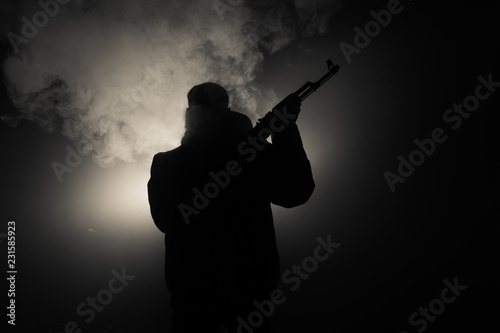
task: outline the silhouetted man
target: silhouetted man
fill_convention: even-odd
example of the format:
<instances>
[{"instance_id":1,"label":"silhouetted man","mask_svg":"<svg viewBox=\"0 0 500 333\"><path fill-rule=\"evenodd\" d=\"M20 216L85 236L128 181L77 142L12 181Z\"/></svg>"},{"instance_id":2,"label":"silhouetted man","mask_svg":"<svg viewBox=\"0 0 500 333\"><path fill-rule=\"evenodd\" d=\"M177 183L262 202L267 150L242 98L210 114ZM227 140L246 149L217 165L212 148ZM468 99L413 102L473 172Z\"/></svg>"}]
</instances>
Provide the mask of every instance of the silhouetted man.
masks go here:
<instances>
[{"instance_id":1,"label":"silhouetted man","mask_svg":"<svg viewBox=\"0 0 500 333\"><path fill-rule=\"evenodd\" d=\"M179 147L170 151L156 154L152 164L148 189L151 212L155 224L165 235L166 256L165 271L167 286L171 294L171 305L173 312L173 332L216 332L223 324L229 332L269 332L269 319L254 327L248 323L248 314L256 309L252 303L256 300L266 300L280 278L280 268L271 208L271 203L289 208L303 204L309 199L315 187L310 166L295 121L301 106L300 100L292 95L288 97L284 113L296 117L291 121L284 118L273 123L273 143L246 138L252 126L249 118L228 108L228 95L225 89L214 83L203 83L189 90L185 122L186 131Z\"/></svg>"}]
</instances>

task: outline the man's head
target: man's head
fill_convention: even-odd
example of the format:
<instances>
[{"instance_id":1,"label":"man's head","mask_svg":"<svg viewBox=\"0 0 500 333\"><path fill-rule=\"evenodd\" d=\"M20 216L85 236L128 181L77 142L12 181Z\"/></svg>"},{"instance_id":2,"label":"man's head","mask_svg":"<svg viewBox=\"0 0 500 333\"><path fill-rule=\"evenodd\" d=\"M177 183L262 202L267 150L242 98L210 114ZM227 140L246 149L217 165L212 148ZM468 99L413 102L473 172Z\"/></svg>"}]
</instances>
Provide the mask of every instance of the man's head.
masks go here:
<instances>
[{"instance_id":1,"label":"man's head","mask_svg":"<svg viewBox=\"0 0 500 333\"><path fill-rule=\"evenodd\" d=\"M219 85L211 82L207 82L193 87L189 92L187 96L189 106L186 111L185 126L186 132L183 138L182 143L192 142L196 138L206 143L208 139L217 137L224 138L224 141L230 142L241 139L252 127L250 119L246 116L237 112L231 111L228 106L229 100L227 91Z\"/></svg>"},{"instance_id":2,"label":"man's head","mask_svg":"<svg viewBox=\"0 0 500 333\"><path fill-rule=\"evenodd\" d=\"M203 126L211 120L228 111L229 99L227 92L222 86L212 82L208 82L194 86L187 94L189 108L186 111L186 129L194 129L199 126Z\"/></svg>"},{"instance_id":3,"label":"man's head","mask_svg":"<svg viewBox=\"0 0 500 333\"><path fill-rule=\"evenodd\" d=\"M217 109L224 110L228 108L229 98L226 90L221 86L215 83L211 82L207 82L199 85L194 86L188 93L188 102L190 107L194 105L198 105L203 106L206 110L210 110Z\"/></svg>"}]
</instances>

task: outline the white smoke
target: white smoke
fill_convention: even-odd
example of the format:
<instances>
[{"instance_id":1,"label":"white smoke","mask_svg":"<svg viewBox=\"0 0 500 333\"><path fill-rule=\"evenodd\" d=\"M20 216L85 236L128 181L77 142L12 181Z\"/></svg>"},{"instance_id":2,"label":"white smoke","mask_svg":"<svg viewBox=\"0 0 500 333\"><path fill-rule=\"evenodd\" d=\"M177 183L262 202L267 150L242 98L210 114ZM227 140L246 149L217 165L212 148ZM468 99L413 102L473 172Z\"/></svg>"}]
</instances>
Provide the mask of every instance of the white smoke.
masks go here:
<instances>
[{"instance_id":1,"label":"white smoke","mask_svg":"<svg viewBox=\"0 0 500 333\"><path fill-rule=\"evenodd\" d=\"M151 158L154 153L171 149L178 145L184 130L184 113L187 105L186 94L193 85L208 81L218 82L230 92L231 108L246 114L255 120L259 106L270 107L275 94L258 86L255 82L266 54L275 52L290 45L299 37L307 37L326 32L328 21L340 5L340 0L252 1L175 1L155 0L145 1L123 0L94 1L74 0L65 5L59 4L58 12L39 28L35 35L22 41L11 36L24 37L22 16L32 21L35 13L42 10L30 1L12 1L9 10L16 14L8 27L2 27L14 46L14 52L3 62L3 75L11 99L21 118L34 121L52 133L59 129L64 135L92 151L93 160L103 167L120 160L128 162ZM45 0L41 2L57 4L56 0Z\"/></svg>"}]
</instances>

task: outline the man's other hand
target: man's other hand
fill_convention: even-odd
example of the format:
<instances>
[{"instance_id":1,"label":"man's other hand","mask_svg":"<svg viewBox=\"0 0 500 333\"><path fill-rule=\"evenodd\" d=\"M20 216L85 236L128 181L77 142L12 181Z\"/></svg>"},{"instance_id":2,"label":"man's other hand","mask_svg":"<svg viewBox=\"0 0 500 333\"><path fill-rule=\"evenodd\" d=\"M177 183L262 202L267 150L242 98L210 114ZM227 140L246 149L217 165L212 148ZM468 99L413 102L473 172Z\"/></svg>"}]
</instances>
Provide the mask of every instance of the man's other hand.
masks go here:
<instances>
[{"instance_id":1,"label":"man's other hand","mask_svg":"<svg viewBox=\"0 0 500 333\"><path fill-rule=\"evenodd\" d=\"M301 109L301 101L299 97L296 94L292 93L285 98L284 103L284 108L286 108L286 112L289 114L297 116L296 117L295 122Z\"/></svg>"}]
</instances>

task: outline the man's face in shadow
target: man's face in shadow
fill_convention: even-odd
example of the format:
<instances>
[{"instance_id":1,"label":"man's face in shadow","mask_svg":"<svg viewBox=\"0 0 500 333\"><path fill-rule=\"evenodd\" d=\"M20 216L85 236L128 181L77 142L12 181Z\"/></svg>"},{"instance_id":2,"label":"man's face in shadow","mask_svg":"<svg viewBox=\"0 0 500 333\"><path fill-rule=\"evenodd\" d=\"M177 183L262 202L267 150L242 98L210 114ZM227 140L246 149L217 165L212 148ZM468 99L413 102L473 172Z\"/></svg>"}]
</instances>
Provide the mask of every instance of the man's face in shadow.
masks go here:
<instances>
[{"instance_id":1,"label":"man's face in shadow","mask_svg":"<svg viewBox=\"0 0 500 333\"><path fill-rule=\"evenodd\" d=\"M185 119L185 126L186 130L197 130L203 127L206 122L207 113L204 107L198 104L191 105L191 102L186 110Z\"/></svg>"}]
</instances>

